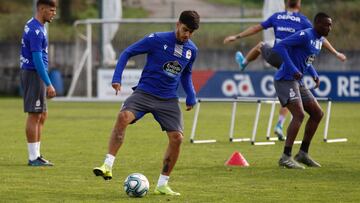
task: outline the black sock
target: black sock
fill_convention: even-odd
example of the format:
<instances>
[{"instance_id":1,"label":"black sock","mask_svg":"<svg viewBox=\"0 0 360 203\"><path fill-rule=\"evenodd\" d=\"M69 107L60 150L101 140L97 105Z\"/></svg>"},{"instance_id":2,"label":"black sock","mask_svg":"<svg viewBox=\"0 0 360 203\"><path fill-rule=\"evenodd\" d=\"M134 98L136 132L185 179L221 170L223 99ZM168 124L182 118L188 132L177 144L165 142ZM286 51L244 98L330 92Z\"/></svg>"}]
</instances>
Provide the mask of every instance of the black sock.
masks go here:
<instances>
[{"instance_id":1,"label":"black sock","mask_svg":"<svg viewBox=\"0 0 360 203\"><path fill-rule=\"evenodd\" d=\"M302 141L301 145L300 150L306 153L308 153L308 149L309 149L310 142L306 142Z\"/></svg>"},{"instance_id":2,"label":"black sock","mask_svg":"<svg viewBox=\"0 0 360 203\"><path fill-rule=\"evenodd\" d=\"M291 156L292 146L285 146L284 148L284 152L282 152L288 156Z\"/></svg>"}]
</instances>

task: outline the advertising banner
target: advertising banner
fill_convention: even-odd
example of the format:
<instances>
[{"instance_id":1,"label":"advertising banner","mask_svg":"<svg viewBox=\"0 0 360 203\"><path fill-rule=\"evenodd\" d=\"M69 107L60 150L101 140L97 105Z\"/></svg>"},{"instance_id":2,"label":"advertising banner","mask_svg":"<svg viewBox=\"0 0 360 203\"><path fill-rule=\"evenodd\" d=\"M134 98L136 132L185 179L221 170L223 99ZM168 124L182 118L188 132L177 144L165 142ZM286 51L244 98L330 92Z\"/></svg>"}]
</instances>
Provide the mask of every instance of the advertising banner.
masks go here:
<instances>
[{"instance_id":1,"label":"advertising banner","mask_svg":"<svg viewBox=\"0 0 360 203\"><path fill-rule=\"evenodd\" d=\"M273 78L274 72L249 72L227 71L218 71L214 72L210 71L193 71L193 80L196 91L199 98L233 98L238 96L245 97L276 97L276 94L273 83ZM310 76L304 76L303 80L307 88L311 89L315 97L329 97L334 101L351 101L360 102L360 72L319 72L320 87L314 90L313 88L315 84ZM179 88L179 94L181 98L186 96L182 88Z\"/></svg>"}]
</instances>

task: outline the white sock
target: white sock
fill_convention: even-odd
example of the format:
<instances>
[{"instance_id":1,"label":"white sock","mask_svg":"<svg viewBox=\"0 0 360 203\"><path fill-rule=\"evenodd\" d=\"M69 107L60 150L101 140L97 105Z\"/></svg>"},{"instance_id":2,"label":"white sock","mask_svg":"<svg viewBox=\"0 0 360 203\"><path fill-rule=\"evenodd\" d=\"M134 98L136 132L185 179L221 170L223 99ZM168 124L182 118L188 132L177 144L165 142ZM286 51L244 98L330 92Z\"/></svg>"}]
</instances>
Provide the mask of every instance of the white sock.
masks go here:
<instances>
[{"instance_id":1,"label":"white sock","mask_svg":"<svg viewBox=\"0 0 360 203\"><path fill-rule=\"evenodd\" d=\"M160 174L159 179L157 185L159 187L167 184L170 177L165 175Z\"/></svg>"},{"instance_id":2,"label":"white sock","mask_svg":"<svg viewBox=\"0 0 360 203\"><path fill-rule=\"evenodd\" d=\"M37 159L38 155L37 157L37 143L27 143L28 147L29 160L33 161L33 160Z\"/></svg>"},{"instance_id":3,"label":"white sock","mask_svg":"<svg viewBox=\"0 0 360 203\"><path fill-rule=\"evenodd\" d=\"M106 157L104 163L111 168L112 168L113 165L115 160L115 156L111 155L112 154L106 154Z\"/></svg>"},{"instance_id":4,"label":"white sock","mask_svg":"<svg viewBox=\"0 0 360 203\"><path fill-rule=\"evenodd\" d=\"M36 151L37 157L40 157L41 153L40 152L40 141L35 143L36 145Z\"/></svg>"}]
</instances>

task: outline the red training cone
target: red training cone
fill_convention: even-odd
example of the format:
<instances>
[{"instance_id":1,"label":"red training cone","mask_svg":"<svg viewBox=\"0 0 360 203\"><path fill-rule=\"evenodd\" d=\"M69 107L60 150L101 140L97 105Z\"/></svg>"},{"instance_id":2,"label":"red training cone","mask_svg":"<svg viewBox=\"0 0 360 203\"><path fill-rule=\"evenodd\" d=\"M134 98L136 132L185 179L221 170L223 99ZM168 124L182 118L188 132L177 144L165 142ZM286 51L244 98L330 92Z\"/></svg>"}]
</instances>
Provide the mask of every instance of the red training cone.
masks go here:
<instances>
[{"instance_id":1,"label":"red training cone","mask_svg":"<svg viewBox=\"0 0 360 203\"><path fill-rule=\"evenodd\" d=\"M240 166L245 167L249 166L249 164L246 160L242 155L240 152L235 151L231 156L225 163L226 166Z\"/></svg>"}]
</instances>

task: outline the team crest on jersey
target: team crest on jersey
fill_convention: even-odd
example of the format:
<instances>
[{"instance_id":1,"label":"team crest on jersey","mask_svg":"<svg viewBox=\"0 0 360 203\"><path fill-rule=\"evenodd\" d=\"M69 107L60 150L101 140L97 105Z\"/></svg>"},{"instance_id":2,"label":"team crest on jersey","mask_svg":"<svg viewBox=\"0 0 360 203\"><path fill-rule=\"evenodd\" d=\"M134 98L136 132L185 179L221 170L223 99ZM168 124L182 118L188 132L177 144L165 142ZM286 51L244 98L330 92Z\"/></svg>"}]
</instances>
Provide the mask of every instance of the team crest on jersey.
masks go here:
<instances>
[{"instance_id":1,"label":"team crest on jersey","mask_svg":"<svg viewBox=\"0 0 360 203\"><path fill-rule=\"evenodd\" d=\"M186 58L189 59L190 59L192 55L191 50L187 50L186 54Z\"/></svg>"},{"instance_id":2,"label":"team crest on jersey","mask_svg":"<svg viewBox=\"0 0 360 203\"><path fill-rule=\"evenodd\" d=\"M175 77L181 72L182 68L178 61L168 61L170 62L166 62L163 66L163 69L165 73L171 77Z\"/></svg>"},{"instance_id":3,"label":"team crest on jersey","mask_svg":"<svg viewBox=\"0 0 360 203\"><path fill-rule=\"evenodd\" d=\"M308 56L305 62L308 66L309 65L313 64L314 60L315 60L316 56L315 54L311 54L313 55Z\"/></svg>"}]
</instances>

